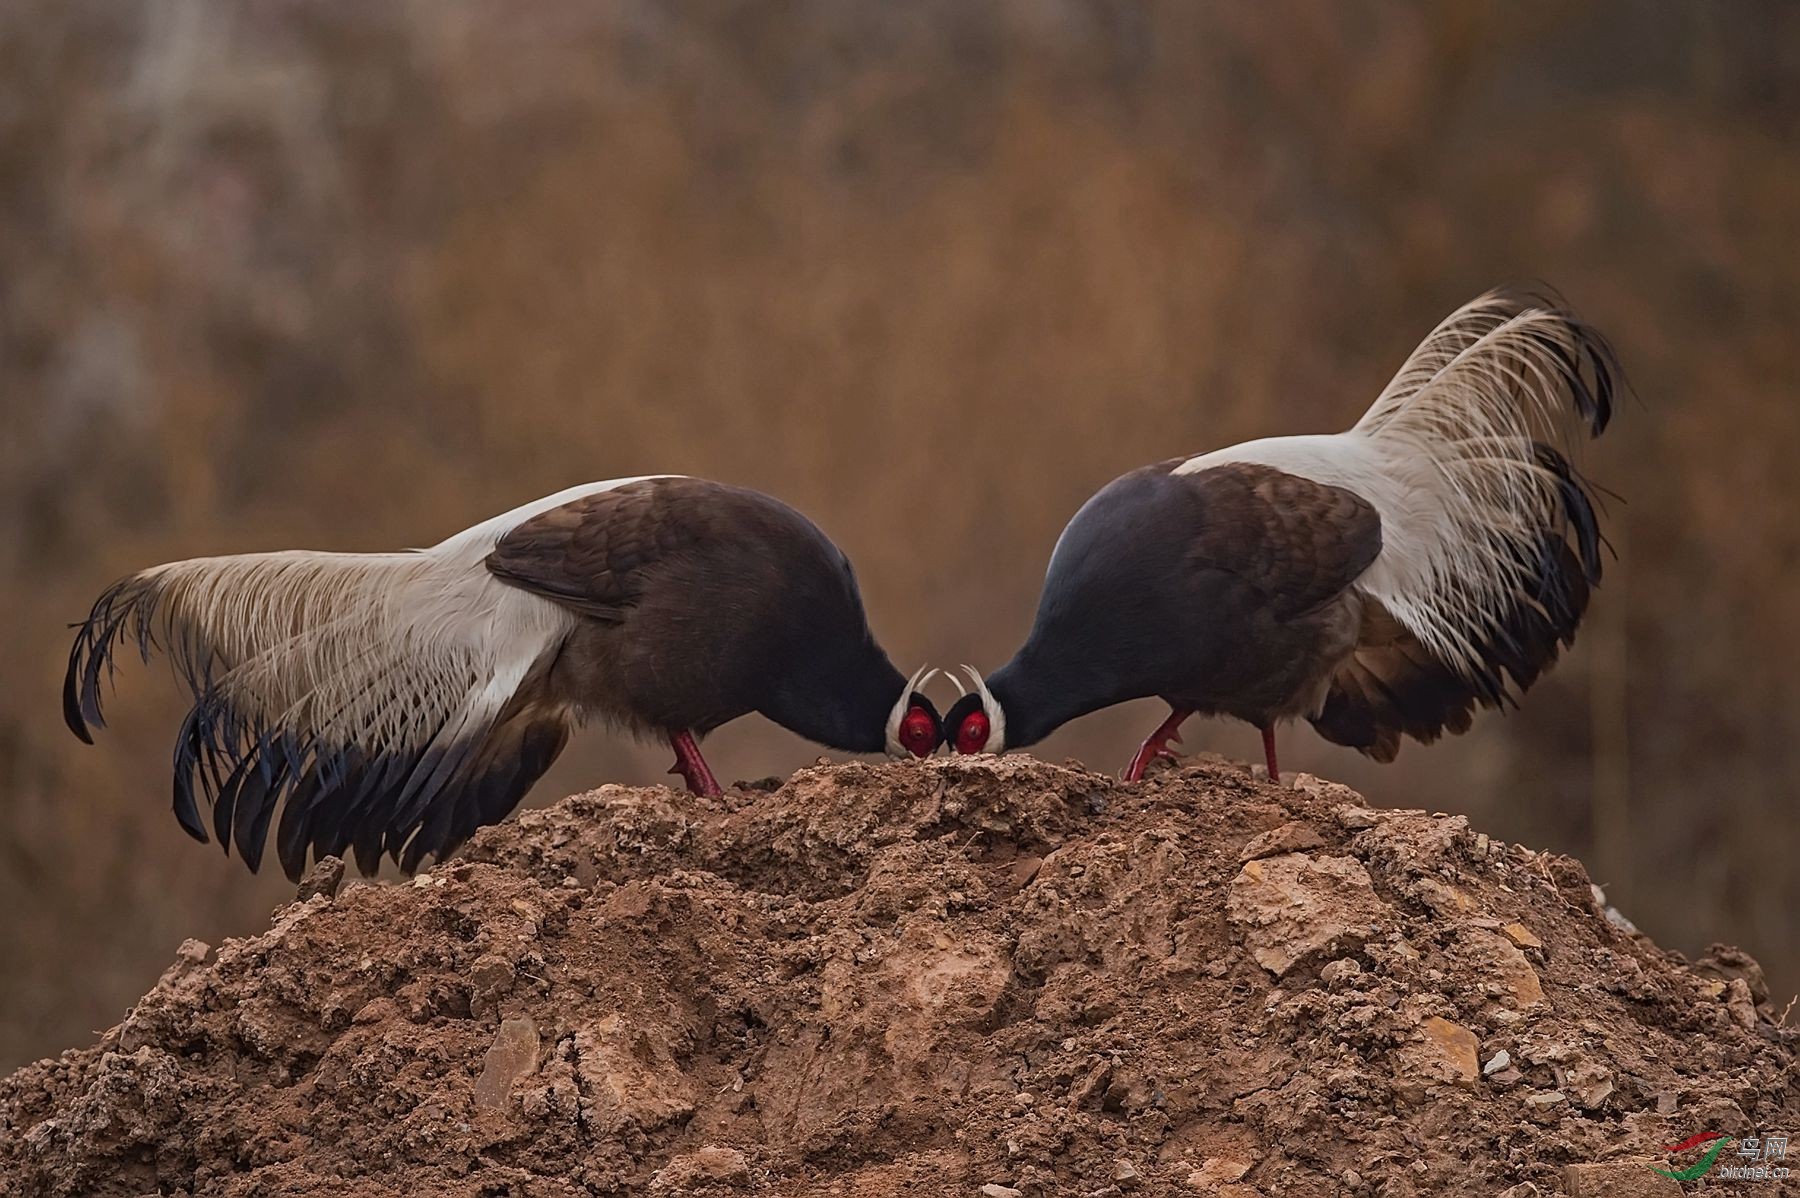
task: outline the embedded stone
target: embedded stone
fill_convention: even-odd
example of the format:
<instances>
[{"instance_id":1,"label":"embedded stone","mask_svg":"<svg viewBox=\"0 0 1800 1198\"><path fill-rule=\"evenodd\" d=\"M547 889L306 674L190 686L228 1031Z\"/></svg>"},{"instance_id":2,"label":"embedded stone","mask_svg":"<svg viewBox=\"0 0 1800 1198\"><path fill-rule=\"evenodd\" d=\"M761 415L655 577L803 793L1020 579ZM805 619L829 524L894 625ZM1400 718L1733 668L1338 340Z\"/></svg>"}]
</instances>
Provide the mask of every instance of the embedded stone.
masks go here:
<instances>
[{"instance_id":1,"label":"embedded stone","mask_svg":"<svg viewBox=\"0 0 1800 1198\"><path fill-rule=\"evenodd\" d=\"M512 1088L516 1080L536 1070L540 1041L534 1022L528 1018L505 1019L484 1058L483 1068L476 1084L474 1097L477 1106L493 1109L504 1109L509 1105Z\"/></svg>"},{"instance_id":2,"label":"embedded stone","mask_svg":"<svg viewBox=\"0 0 1800 1198\"><path fill-rule=\"evenodd\" d=\"M1416 1082L1469 1085L1480 1075L1477 1038L1471 1030L1450 1020L1433 1016L1420 1023L1418 1038L1400 1049L1400 1062L1403 1076Z\"/></svg>"},{"instance_id":3,"label":"embedded stone","mask_svg":"<svg viewBox=\"0 0 1800 1198\"><path fill-rule=\"evenodd\" d=\"M1229 885L1226 913L1255 962L1279 978L1303 961L1342 953L1363 945L1390 910L1376 894L1365 867L1353 857L1292 854L1248 861Z\"/></svg>"}]
</instances>

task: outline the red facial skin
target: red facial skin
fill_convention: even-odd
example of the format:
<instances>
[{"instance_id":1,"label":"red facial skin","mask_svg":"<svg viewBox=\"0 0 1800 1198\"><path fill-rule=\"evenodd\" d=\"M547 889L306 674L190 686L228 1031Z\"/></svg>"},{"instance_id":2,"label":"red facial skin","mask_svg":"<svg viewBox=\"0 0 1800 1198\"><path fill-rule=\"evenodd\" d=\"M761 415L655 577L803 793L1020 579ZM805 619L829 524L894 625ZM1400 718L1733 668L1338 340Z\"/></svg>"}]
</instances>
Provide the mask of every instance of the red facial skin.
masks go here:
<instances>
[{"instance_id":1,"label":"red facial skin","mask_svg":"<svg viewBox=\"0 0 1800 1198\"><path fill-rule=\"evenodd\" d=\"M935 751L938 740L938 729L935 722L929 714L921 708L914 706L901 721L897 736L902 746L915 756L923 758Z\"/></svg>"},{"instance_id":2,"label":"red facial skin","mask_svg":"<svg viewBox=\"0 0 1800 1198\"><path fill-rule=\"evenodd\" d=\"M955 750L960 754L972 754L980 752L986 745L991 732L990 723L986 714L980 711L972 711L965 716L955 734L954 743Z\"/></svg>"}]
</instances>

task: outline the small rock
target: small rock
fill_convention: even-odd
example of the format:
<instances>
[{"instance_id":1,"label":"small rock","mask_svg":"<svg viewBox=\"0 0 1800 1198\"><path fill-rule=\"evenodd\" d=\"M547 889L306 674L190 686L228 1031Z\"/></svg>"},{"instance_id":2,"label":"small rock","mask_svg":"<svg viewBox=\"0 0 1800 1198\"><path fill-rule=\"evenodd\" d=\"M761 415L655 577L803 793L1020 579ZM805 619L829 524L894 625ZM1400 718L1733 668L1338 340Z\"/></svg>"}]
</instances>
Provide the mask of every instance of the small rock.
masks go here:
<instances>
[{"instance_id":1,"label":"small rock","mask_svg":"<svg viewBox=\"0 0 1800 1198\"><path fill-rule=\"evenodd\" d=\"M1747 981L1741 977L1733 977L1726 986L1725 999L1727 1010L1737 1024L1746 1030L1754 1030L1757 1020L1757 1013L1751 989Z\"/></svg>"},{"instance_id":2,"label":"small rock","mask_svg":"<svg viewBox=\"0 0 1800 1198\"><path fill-rule=\"evenodd\" d=\"M1472 1084L1480 1074L1477 1037L1469 1029L1449 1020L1433 1016L1420 1023L1418 1039L1401 1047L1400 1061L1403 1077L1416 1083L1444 1082L1458 1084Z\"/></svg>"},{"instance_id":3,"label":"small rock","mask_svg":"<svg viewBox=\"0 0 1800 1198\"><path fill-rule=\"evenodd\" d=\"M1362 806L1366 805L1361 795L1342 783L1330 781L1309 773L1301 772L1289 776L1290 787L1299 792L1324 798L1336 798L1351 806Z\"/></svg>"},{"instance_id":4,"label":"small rock","mask_svg":"<svg viewBox=\"0 0 1800 1198\"><path fill-rule=\"evenodd\" d=\"M150 1045L161 1046L162 1036L167 1029L167 1017L171 1005L188 1007L203 1006L210 989L203 966L212 948L205 942L189 937L177 948L175 959L163 973L152 993L128 1012L118 1029L119 1049L130 1054Z\"/></svg>"},{"instance_id":5,"label":"small rock","mask_svg":"<svg viewBox=\"0 0 1800 1198\"><path fill-rule=\"evenodd\" d=\"M664 1189L685 1193L709 1184L740 1186L750 1181L750 1170L744 1153L734 1148L707 1144L694 1152L675 1157L653 1178L652 1189Z\"/></svg>"},{"instance_id":6,"label":"small rock","mask_svg":"<svg viewBox=\"0 0 1800 1198\"><path fill-rule=\"evenodd\" d=\"M183 941L176 950L175 959L163 973L157 984L159 990L176 990L197 980L208 956L212 953L210 945L198 939L190 938Z\"/></svg>"},{"instance_id":7,"label":"small rock","mask_svg":"<svg viewBox=\"0 0 1800 1198\"><path fill-rule=\"evenodd\" d=\"M1542 1192L1533 1182L1523 1182L1508 1188L1499 1194L1497 1198L1541 1198Z\"/></svg>"},{"instance_id":8,"label":"small rock","mask_svg":"<svg viewBox=\"0 0 1800 1198\"><path fill-rule=\"evenodd\" d=\"M500 955L489 953L478 958L471 967L469 977L475 1006L485 1009L492 1009L496 1002L512 990L516 981L516 970L513 963Z\"/></svg>"},{"instance_id":9,"label":"small rock","mask_svg":"<svg viewBox=\"0 0 1800 1198\"><path fill-rule=\"evenodd\" d=\"M383 995L375 998L366 1003L353 1014L351 1021L353 1025L366 1026L382 1022L397 1017L399 1013L399 1007L391 997Z\"/></svg>"},{"instance_id":10,"label":"small rock","mask_svg":"<svg viewBox=\"0 0 1800 1198\"><path fill-rule=\"evenodd\" d=\"M1250 860L1323 847L1326 842L1316 829L1304 822L1292 821L1252 838L1247 844L1239 856L1240 863Z\"/></svg>"},{"instance_id":11,"label":"small rock","mask_svg":"<svg viewBox=\"0 0 1800 1198\"><path fill-rule=\"evenodd\" d=\"M1615 1089L1611 1073L1601 1065L1590 1064L1571 1069L1567 1072L1564 1085L1577 1103L1588 1110L1598 1109L1613 1093Z\"/></svg>"},{"instance_id":12,"label":"small rock","mask_svg":"<svg viewBox=\"0 0 1800 1198\"><path fill-rule=\"evenodd\" d=\"M1333 815L1340 826L1350 830L1360 830L1374 827L1378 821L1377 815L1367 807L1345 805L1334 810Z\"/></svg>"},{"instance_id":13,"label":"small rock","mask_svg":"<svg viewBox=\"0 0 1800 1198\"><path fill-rule=\"evenodd\" d=\"M1352 981L1361 977L1364 972L1360 963L1353 958L1341 958L1328 963L1321 969L1321 978L1328 987L1335 989L1348 984Z\"/></svg>"},{"instance_id":14,"label":"small rock","mask_svg":"<svg viewBox=\"0 0 1800 1198\"><path fill-rule=\"evenodd\" d=\"M1714 976L1724 979L1740 977L1746 981L1753 999L1759 1005L1770 1000L1771 994L1762 968L1751 956L1740 949L1725 945L1713 944L1703 958L1694 963L1693 969L1697 974Z\"/></svg>"},{"instance_id":15,"label":"small rock","mask_svg":"<svg viewBox=\"0 0 1800 1198\"><path fill-rule=\"evenodd\" d=\"M1471 927L1462 929L1458 938L1458 952L1485 976L1502 1003L1516 1010L1525 1010L1543 1001L1543 992L1540 980L1534 968L1514 941L1508 937L1483 929Z\"/></svg>"},{"instance_id":16,"label":"small rock","mask_svg":"<svg viewBox=\"0 0 1800 1198\"><path fill-rule=\"evenodd\" d=\"M1656 1113L1661 1116L1667 1116L1676 1113L1679 1108L1679 1101L1677 1093L1664 1091L1656 1095Z\"/></svg>"},{"instance_id":17,"label":"small rock","mask_svg":"<svg viewBox=\"0 0 1800 1198\"><path fill-rule=\"evenodd\" d=\"M1600 886L1590 883L1590 890L1595 909L1611 924L1619 930L1631 935L1638 935L1638 930L1632 922L1608 902L1606 895Z\"/></svg>"},{"instance_id":18,"label":"small rock","mask_svg":"<svg viewBox=\"0 0 1800 1198\"><path fill-rule=\"evenodd\" d=\"M1528 1117L1540 1123L1556 1122L1561 1117L1561 1108L1567 1103L1567 1097L1560 1089L1547 1091L1535 1091L1524 1098Z\"/></svg>"},{"instance_id":19,"label":"small rock","mask_svg":"<svg viewBox=\"0 0 1800 1198\"><path fill-rule=\"evenodd\" d=\"M296 890L296 901L303 902L320 895L335 899L345 875L345 863L339 856L328 856L318 861L304 876Z\"/></svg>"},{"instance_id":20,"label":"small rock","mask_svg":"<svg viewBox=\"0 0 1800 1198\"><path fill-rule=\"evenodd\" d=\"M1501 931L1518 946L1522 948L1541 949L1543 946L1541 940L1537 937L1522 924L1517 922L1502 925Z\"/></svg>"},{"instance_id":21,"label":"small rock","mask_svg":"<svg viewBox=\"0 0 1800 1198\"><path fill-rule=\"evenodd\" d=\"M1072 1086L1068 1094L1068 1104L1071 1110L1080 1109L1097 1094L1102 1093L1112 1071L1110 1062L1102 1060L1095 1063L1084 1078Z\"/></svg>"},{"instance_id":22,"label":"small rock","mask_svg":"<svg viewBox=\"0 0 1800 1198\"><path fill-rule=\"evenodd\" d=\"M1187 1179L1188 1184L1197 1189L1208 1189L1239 1181L1253 1168L1253 1163L1222 1156L1205 1159L1199 1169L1190 1174Z\"/></svg>"},{"instance_id":23,"label":"small rock","mask_svg":"<svg viewBox=\"0 0 1800 1198\"><path fill-rule=\"evenodd\" d=\"M1105 1091L1103 1105L1105 1109L1135 1112L1150 1106L1155 1100L1156 1090L1142 1074L1134 1070L1115 1069Z\"/></svg>"},{"instance_id":24,"label":"small rock","mask_svg":"<svg viewBox=\"0 0 1800 1198\"><path fill-rule=\"evenodd\" d=\"M1573 1040L1556 1038L1546 1035L1541 1037L1530 1037L1521 1042L1520 1059L1535 1063L1552 1065L1578 1062L1580 1058L1578 1046Z\"/></svg>"},{"instance_id":25,"label":"small rock","mask_svg":"<svg viewBox=\"0 0 1800 1198\"><path fill-rule=\"evenodd\" d=\"M528 1017L505 1019L484 1058L483 1069L475 1088L475 1101L478 1106L494 1109L504 1109L509 1105L512 1086L517 1079L536 1070L540 1039L535 1025Z\"/></svg>"},{"instance_id":26,"label":"small rock","mask_svg":"<svg viewBox=\"0 0 1800 1198\"><path fill-rule=\"evenodd\" d=\"M1015 887L1021 889L1027 886L1035 879L1043 864L1043 858L1033 855L1026 855L1016 858L1009 870L1009 878Z\"/></svg>"},{"instance_id":27,"label":"small rock","mask_svg":"<svg viewBox=\"0 0 1800 1198\"><path fill-rule=\"evenodd\" d=\"M1365 867L1353 857L1289 854L1246 862L1227 890L1227 915L1254 960L1271 973L1281 978L1302 960L1361 946L1392 911L1376 894Z\"/></svg>"},{"instance_id":28,"label":"small rock","mask_svg":"<svg viewBox=\"0 0 1800 1198\"><path fill-rule=\"evenodd\" d=\"M520 900L514 900L509 905L510 909L522 918L522 924L518 933L519 940L526 941L534 939L540 934L543 915L541 911L533 904Z\"/></svg>"},{"instance_id":29,"label":"small rock","mask_svg":"<svg viewBox=\"0 0 1800 1198\"><path fill-rule=\"evenodd\" d=\"M583 1092L591 1097L590 1110L593 1123L602 1135L617 1136L631 1129L649 1131L690 1116L695 1108L686 1081L666 1041L651 1029L639 1027L615 1012L574 1033Z\"/></svg>"},{"instance_id":30,"label":"small rock","mask_svg":"<svg viewBox=\"0 0 1800 1198\"><path fill-rule=\"evenodd\" d=\"M1503 1049L1494 1054L1482 1068L1483 1076L1491 1076L1508 1067L1511 1063L1511 1053Z\"/></svg>"},{"instance_id":31,"label":"small rock","mask_svg":"<svg viewBox=\"0 0 1800 1198\"><path fill-rule=\"evenodd\" d=\"M1442 920L1454 921L1475 910L1477 905L1474 899L1462 889L1430 878L1419 878L1414 885L1416 896Z\"/></svg>"},{"instance_id":32,"label":"small rock","mask_svg":"<svg viewBox=\"0 0 1800 1198\"><path fill-rule=\"evenodd\" d=\"M987 1198L1022 1198L1022 1191L999 1183L988 1183L981 1186L980 1193Z\"/></svg>"},{"instance_id":33,"label":"small rock","mask_svg":"<svg viewBox=\"0 0 1800 1198\"><path fill-rule=\"evenodd\" d=\"M1129 1159L1121 1158L1115 1162L1112 1178L1114 1182L1124 1189L1134 1189L1141 1183L1142 1177Z\"/></svg>"},{"instance_id":34,"label":"small rock","mask_svg":"<svg viewBox=\"0 0 1800 1198\"><path fill-rule=\"evenodd\" d=\"M1606 1162L1565 1166L1564 1174L1565 1184L1572 1198L1678 1198L1684 1192L1677 1182L1652 1171L1660 1162L1641 1159L1621 1159Z\"/></svg>"}]
</instances>

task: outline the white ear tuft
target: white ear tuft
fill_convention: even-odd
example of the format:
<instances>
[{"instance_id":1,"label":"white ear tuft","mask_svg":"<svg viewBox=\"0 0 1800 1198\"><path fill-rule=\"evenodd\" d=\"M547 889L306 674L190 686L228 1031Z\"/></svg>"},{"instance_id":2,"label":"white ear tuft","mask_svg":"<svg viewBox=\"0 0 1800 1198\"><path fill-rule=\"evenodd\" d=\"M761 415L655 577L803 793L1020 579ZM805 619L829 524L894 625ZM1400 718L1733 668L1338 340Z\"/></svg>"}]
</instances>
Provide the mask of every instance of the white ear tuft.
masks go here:
<instances>
[{"instance_id":1,"label":"white ear tuft","mask_svg":"<svg viewBox=\"0 0 1800 1198\"><path fill-rule=\"evenodd\" d=\"M899 741L900 725L909 708L912 694L929 681L938 671L922 665L908 680L890 713L886 728L886 740L885 751L890 757L905 758L913 756Z\"/></svg>"},{"instance_id":2,"label":"white ear tuft","mask_svg":"<svg viewBox=\"0 0 1800 1198\"><path fill-rule=\"evenodd\" d=\"M990 726L989 738L983 751L998 754L1005 752L1005 713L978 671L971 665L965 663L962 667L969 677L981 699L984 710L988 717Z\"/></svg>"}]
</instances>

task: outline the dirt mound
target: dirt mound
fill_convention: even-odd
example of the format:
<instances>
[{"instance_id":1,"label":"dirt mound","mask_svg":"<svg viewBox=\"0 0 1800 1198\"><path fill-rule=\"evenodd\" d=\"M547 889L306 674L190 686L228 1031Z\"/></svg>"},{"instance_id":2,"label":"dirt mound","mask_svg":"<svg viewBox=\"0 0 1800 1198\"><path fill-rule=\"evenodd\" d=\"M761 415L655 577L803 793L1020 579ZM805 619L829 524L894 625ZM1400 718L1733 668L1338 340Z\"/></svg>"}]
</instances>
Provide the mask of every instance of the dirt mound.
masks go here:
<instances>
[{"instance_id":1,"label":"dirt mound","mask_svg":"<svg viewBox=\"0 0 1800 1198\"><path fill-rule=\"evenodd\" d=\"M666 790L604 787L482 833L462 858L409 883L337 885L322 866L265 935L211 949L191 941L158 985L95 1046L31 1065L0 1084L0 1183L26 1194L557 1195L688 1193L1056 1195L1678 1194L1644 1166L1673 1160L1658 1149L1699 1132L1800 1132L1795 1029L1780 1027L1755 962L1725 949L1692 966L1635 934L1599 897L1578 862L1492 841L1458 817L1371 809L1348 789L1306 778L1280 789L1222 761L1198 760L1137 785L1014 757L820 767L713 802Z\"/></svg>"}]
</instances>

